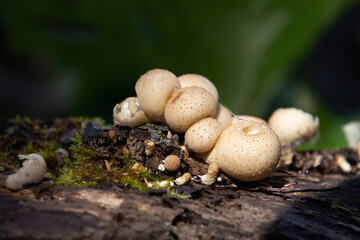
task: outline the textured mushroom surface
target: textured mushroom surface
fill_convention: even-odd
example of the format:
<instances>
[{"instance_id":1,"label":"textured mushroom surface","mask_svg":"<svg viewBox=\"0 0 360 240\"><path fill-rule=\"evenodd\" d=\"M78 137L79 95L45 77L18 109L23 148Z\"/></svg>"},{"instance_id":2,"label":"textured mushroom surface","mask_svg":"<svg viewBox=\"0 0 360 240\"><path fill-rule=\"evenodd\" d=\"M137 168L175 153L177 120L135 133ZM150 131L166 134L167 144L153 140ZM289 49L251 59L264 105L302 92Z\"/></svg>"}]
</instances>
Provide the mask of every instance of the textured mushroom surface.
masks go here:
<instances>
[{"instance_id":1,"label":"textured mushroom surface","mask_svg":"<svg viewBox=\"0 0 360 240\"><path fill-rule=\"evenodd\" d=\"M232 124L239 122L244 120L258 122L256 123L262 124L266 124L267 126L267 122L264 120L258 117L246 115L237 115L232 118Z\"/></svg>"},{"instance_id":2,"label":"textured mushroom surface","mask_svg":"<svg viewBox=\"0 0 360 240\"><path fill-rule=\"evenodd\" d=\"M180 166L180 164L181 162L179 157L175 155L168 155L165 159L164 161L165 169L169 171L176 171Z\"/></svg>"},{"instance_id":3,"label":"textured mushroom surface","mask_svg":"<svg viewBox=\"0 0 360 240\"><path fill-rule=\"evenodd\" d=\"M118 124L130 127L134 127L145 124L146 123L150 123L151 121L145 114L142 109L139 102L137 97L128 97L130 98L126 98L122 103L116 104L113 110L113 118L114 124Z\"/></svg>"},{"instance_id":4,"label":"textured mushroom surface","mask_svg":"<svg viewBox=\"0 0 360 240\"><path fill-rule=\"evenodd\" d=\"M178 78L182 89L183 88L192 86L196 86L201 87L209 91L214 97L217 102L218 100L218 93L217 89L213 83L210 80L203 76L198 74L185 74L180 76Z\"/></svg>"},{"instance_id":5,"label":"textured mushroom surface","mask_svg":"<svg viewBox=\"0 0 360 240\"><path fill-rule=\"evenodd\" d=\"M232 124L233 119L233 115L231 111L223 105L220 102L218 105L217 112L215 118L218 122L219 121L222 126L223 131L225 129Z\"/></svg>"},{"instance_id":6,"label":"textured mushroom surface","mask_svg":"<svg viewBox=\"0 0 360 240\"><path fill-rule=\"evenodd\" d=\"M217 109L217 103L215 99L210 92L201 87L193 86L180 89L181 90L176 90L166 105L164 114L166 123L171 129L177 132L182 133L186 131L191 125L200 120L207 117L214 117L216 113Z\"/></svg>"},{"instance_id":7,"label":"textured mushroom surface","mask_svg":"<svg viewBox=\"0 0 360 240\"><path fill-rule=\"evenodd\" d=\"M319 125L319 119L299 109L293 108L280 108L275 111L271 116L268 121L269 125L276 133L278 135L282 145L290 145L296 147L308 141L316 135L318 131Z\"/></svg>"},{"instance_id":8,"label":"textured mushroom surface","mask_svg":"<svg viewBox=\"0 0 360 240\"><path fill-rule=\"evenodd\" d=\"M140 77L135 86L136 93L140 104L142 108L146 115L156 122L160 122L164 123L164 109L167 102L173 93L176 88L180 88L180 84L176 76L172 73L166 70L160 69L155 69L149 71Z\"/></svg>"},{"instance_id":9,"label":"textured mushroom surface","mask_svg":"<svg viewBox=\"0 0 360 240\"><path fill-rule=\"evenodd\" d=\"M222 131L222 127L220 123L216 119L212 118L205 118L195 123L186 131L184 139L184 144L190 151L198 153L203 153L208 151L214 146Z\"/></svg>"},{"instance_id":10,"label":"textured mushroom surface","mask_svg":"<svg viewBox=\"0 0 360 240\"><path fill-rule=\"evenodd\" d=\"M230 126L223 131L214 147L210 152L205 159L207 163L217 163L222 171L234 178L243 181L257 181L270 175L274 170L280 158L281 148L280 142L275 132L265 125L256 123L251 121L241 121Z\"/></svg>"}]
</instances>

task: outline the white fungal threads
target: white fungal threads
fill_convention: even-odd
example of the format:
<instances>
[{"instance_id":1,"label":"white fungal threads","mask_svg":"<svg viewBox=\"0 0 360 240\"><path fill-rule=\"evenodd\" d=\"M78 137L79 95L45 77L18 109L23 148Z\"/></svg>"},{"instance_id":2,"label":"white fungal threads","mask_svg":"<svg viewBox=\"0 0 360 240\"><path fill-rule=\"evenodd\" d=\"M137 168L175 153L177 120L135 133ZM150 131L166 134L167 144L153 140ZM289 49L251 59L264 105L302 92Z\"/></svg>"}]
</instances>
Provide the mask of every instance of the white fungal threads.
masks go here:
<instances>
[{"instance_id":1,"label":"white fungal threads","mask_svg":"<svg viewBox=\"0 0 360 240\"><path fill-rule=\"evenodd\" d=\"M13 190L17 190L21 189L25 185L31 183L37 183L41 181L43 179L47 169L46 163L42 156L38 154L29 154L27 155L19 155L17 156L21 159L27 159L27 160L23 162L23 167L22 167L14 174L9 175L6 180L6 187L9 189Z\"/></svg>"},{"instance_id":2,"label":"white fungal threads","mask_svg":"<svg viewBox=\"0 0 360 240\"><path fill-rule=\"evenodd\" d=\"M191 174L189 173L185 173L180 177L176 178L175 181L174 181L176 185L184 185L190 182L191 178Z\"/></svg>"},{"instance_id":3,"label":"white fungal threads","mask_svg":"<svg viewBox=\"0 0 360 240\"><path fill-rule=\"evenodd\" d=\"M210 163L207 174L200 176L201 183L205 185L212 185L217 179L217 178L219 171L219 167L217 163Z\"/></svg>"}]
</instances>

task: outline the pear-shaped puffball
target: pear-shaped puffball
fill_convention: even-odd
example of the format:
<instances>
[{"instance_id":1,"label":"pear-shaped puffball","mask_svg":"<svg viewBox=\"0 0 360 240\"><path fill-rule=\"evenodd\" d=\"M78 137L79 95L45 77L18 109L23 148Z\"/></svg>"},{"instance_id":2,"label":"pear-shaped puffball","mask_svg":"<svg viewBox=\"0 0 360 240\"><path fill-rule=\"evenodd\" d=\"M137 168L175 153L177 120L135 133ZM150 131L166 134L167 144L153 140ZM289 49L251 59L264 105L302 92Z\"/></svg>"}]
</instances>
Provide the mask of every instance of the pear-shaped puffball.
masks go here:
<instances>
[{"instance_id":1,"label":"pear-shaped puffball","mask_svg":"<svg viewBox=\"0 0 360 240\"><path fill-rule=\"evenodd\" d=\"M293 108L279 108L272 114L268 121L269 126L274 130L279 137L282 145L289 145L295 147L297 147L310 140L317 134L319 126L319 119L299 109Z\"/></svg>"},{"instance_id":2,"label":"pear-shaped puffball","mask_svg":"<svg viewBox=\"0 0 360 240\"><path fill-rule=\"evenodd\" d=\"M223 131L213 149L209 153L205 159L207 163L217 163L221 170L233 178L243 181L256 181L264 178L270 175L275 169L280 158L281 148L280 142L275 132L266 125L261 124L251 121L240 121L230 126Z\"/></svg>"},{"instance_id":3,"label":"pear-shaped puffball","mask_svg":"<svg viewBox=\"0 0 360 240\"><path fill-rule=\"evenodd\" d=\"M146 123L150 123L151 121L145 114L142 109L139 102L137 97L128 97L130 98L126 98L122 103L116 104L113 110L113 116L114 124L118 124L130 127L134 127L142 125Z\"/></svg>"},{"instance_id":4,"label":"pear-shaped puffball","mask_svg":"<svg viewBox=\"0 0 360 240\"><path fill-rule=\"evenodd\" d=\"M178 77L178 79L182 88L193 86L196 86L204 88L210 92L214 97L217 103L218 101L218 92L215 86L210 80L203 76L198 74L185 74Z\"/></svg>"},{"instance_id":5,"label":"pear-shaped puffball","mask_svg":"<svg viewBox=\"0 0 360 240\"><path fill-rule=\"evenodd\" d=\"M159 122L165 123L164 118L164 112L165 106L171 96L176 88L180 89L180 83L176 76L172 73L166 70L160 69L155 69L149 71L140 77L135 86L136 93L140 104L142 108L146 115L154 121Z\"/></svg>"},{"instance_id":6,"label":"pear-shaped puffball","mask_svg":"<svg viewBox=\"0 0 360 240\"><path fill-rule=\"evenodd\" d=\"M27 159L27 160L23 162L23 167L21 168L14 174L9 175L6 180L6 187L9 189L13 190L17 190L21 189L25 185L31 183L37 183L39 182L43 179L47 169L46 163L41 155L37 154L31 154L27 155L19 155L18 157L21 159Z\"/></svg>"},{"instance_id":7,"label":"pear-shaped puffball","mask_svg":"<svg viewBox=\"0 0 360 240\"><path fill-rule=\"evenodd\" d=\"M232 124L233 116L232 112L227 108L220 103L218 105L217 112L215 118L222 126L223 131L225 129Z\"/></svg>"},{"instance_id":8,"label":"pear-shaped puffball","mask_svg":"<svg viewBox=\"0 0 360 240\"><path fill-rule=\"evenodd\" d=\"M216 119L212 118L205 118L195 123L187 129L184 139L184 143L188 150L194 152L199 153L203 153L208 151L214 146L222 131L221 125Z\"/></svg>"},{"instance_id":9,"label":"pear-shaped puffball","mask_svg":"<svg viewBox=\"0 0 360 240\"><path fill-rule=\"evenodd\" d=\"M195 86L191 87L187 87L176 90L167 103L165 109L164 115L166 123L171 129L177 132L182 133L186 131L191 125L200 120L207 117L214 117L216 113L218 103L210 92L203 88Z\"/></svg>"},{"instance_id":10,"label":"pear-shaped puffball","mask_svg":"<svg viewBox=\"0 0 360 240\"><path fill-rule=\"evenodd\" d=\"M258 117L246 115L235 115L232 119L232 124L245 120L252 121L254 121L260 124L263 124L267 125L267 122L264 120Z\"/></svg>"}]
</instances>

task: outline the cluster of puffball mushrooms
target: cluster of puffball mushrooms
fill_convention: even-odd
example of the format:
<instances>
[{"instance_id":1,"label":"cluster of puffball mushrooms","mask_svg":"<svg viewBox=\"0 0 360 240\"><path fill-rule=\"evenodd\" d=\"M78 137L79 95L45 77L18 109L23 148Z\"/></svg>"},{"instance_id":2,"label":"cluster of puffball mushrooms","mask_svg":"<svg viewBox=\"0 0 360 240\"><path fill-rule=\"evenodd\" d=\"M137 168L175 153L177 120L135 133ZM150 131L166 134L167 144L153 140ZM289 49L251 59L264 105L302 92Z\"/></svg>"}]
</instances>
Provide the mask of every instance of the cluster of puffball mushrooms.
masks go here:
<instances>
[{"instance_id":1,"label":"cluster of puffball mushrooms","mask_svg":"<svg viewBox=\"0 0 360 240\"><path fill-rule=\"evenodd\" d=\"M115 106L113 111L114 123L130 127L134 127L148 123L160 123L165 124L172 130L179 133L184 133L184 144L187 151L193 152L209 164L207 174L199 176L202 184L211 185L217 180L219 170L238 180L245 181L257 181L270 175L274 170L279 162L282 146L297 147L313 138L317 133L319 125L319 119L296 108L279 109L274 112L268 122L256 117L243 115L236 116L228 109L218 102L218 93L216 88L210 80L198 74L187 74L177 77L169 71L160 69L154 69L141 76L135 86L137 97L130 97ZM37 154L19 155L19 159L25 159L22 167L15 173L8 176L6 182L6 188L13 190L20 190L25 184L41 182L47 170L46 163L41 155ZM159 165L159 170L177 171L181 163L179 157L170 154L164 160L164 164ZM178 185L188 184L192 176L188 172L173 181ZM145 150L154 151L155 144L150 141L145 141Z\"/></svg>"},{"instance_id":2,"label":"cluster of puffball mushrooms","mask_svg":"<svg viewBox=\"0 0 360 240\"><path fill-rule=\"evenodd\" d=\"M301 110L293 108L282 108L275 111L267 122L259 118L245 115L235 115L218 101L218 91L212 82L205 77L197 74L186 74L178 77L169 71L161 69L154 69L147 72L139 78L135 86L136 97L130 97L115 106L113 112L114 123L131 127L135 127L147 123L158 123L165 124L172 130L178 133L184 133L184 145L187 151L196 153L198 157L203 159L209 166L207 175L200 176L202 184L211 185L216 181L219 170L235 179L243 181L257 181L270 175L274 170L279 162L282 146L297 147L313 138L317 133L319 126L319 119ZM192 176L186 172L182 177L175 180L176 184L181 185L186 184ZM175 165L180 165L180 160L173 160ZM160 170L165 166L159 166Z\"/></svg>"}]
</instances>

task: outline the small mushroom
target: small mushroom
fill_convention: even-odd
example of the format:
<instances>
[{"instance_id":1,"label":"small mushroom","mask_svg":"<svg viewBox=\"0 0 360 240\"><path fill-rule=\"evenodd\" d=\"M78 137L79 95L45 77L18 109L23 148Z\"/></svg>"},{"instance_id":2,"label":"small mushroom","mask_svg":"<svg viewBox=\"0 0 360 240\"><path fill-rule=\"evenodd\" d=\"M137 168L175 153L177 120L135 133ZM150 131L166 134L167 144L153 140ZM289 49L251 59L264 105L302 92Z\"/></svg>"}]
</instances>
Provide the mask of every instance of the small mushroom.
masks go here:
<instances>
[{"instance_id":1,"label":"small mushroom","mask_svg":"<svg viewBox=\"0 0 360 240\"><path fill-rule=\"evenodd\" d=\"M207 174L200 176L200 180L202 184L207 185L211 185L217 180L219 169L219 167L217 163L210 163Z\"/></svg>"},{"instance_id":2,"label":"small mushroom","mask_svg":"<svg viewBox=\"0 0 360 240\"><path fill-rule=\"evenodd\" d=\"M148 117L157 122L165 123L164 118L164 112L165 106L171 96L176 88L180 89L180 83L176 76L172 73L166 70L160 69L155 69L149 71L140 77L135 86L136 93L140 104L143 110Z\"/></svg>"},{"instance_id":3,"label":"small mushroom","mask_svg":"<svg viewBox=\"0 0 360 240\"><path fill-rule=\"evenodd\" d=\"M147 138L144 142L145 148L145 152L146 156L150 156L154 155L155 151L155 143L148 139Z\"/></svg>"},{"instance_id":4,"label":"small mushroom","mask_svg":"<svg viewBox=\"0 0 360 240\"><path fill-rule=\"evenodd\" d=\"M176 90L166 105L164 115L166 123L171 129L177 132L182 133L186 131L191 125L200 120L207 117L214 117L216 113L217 107L217 103L215 99L210 92L201 87L193 86Z\"/></svg>"},{"instance_id":5,"label":"small mushroom","mask_svg":"<svg viewBox=\"0 0 360 240\"><path fill-rule=\"evenodd\" d=\"M310 140L317 134L319 126L319 119L299 109L293 108L280 108L275 111L271 116L268 122L269 125L276 133L278 135L282 145L289 145L295 147L297 147Z\"/></svg>"},{"instance_id":6,"label":"small mushroom","mask_svg":"<svg viewBox=\"0 0 360 240\"><path fill-rule=\"evenodd\" d=\"M151 121L145 114L142 110L137 97L128 97L130 98L126 98L122 103L116 104L113 110L113 118L114 124L118 124L130 127L134 127L145 124L146 123L150 123Z\"/></svg>"},{"instance_id":7,"label":"small mushroom","mask_svg":"<svg viewBox=\"0 0 360 240\"><path fill-rule=\"evenodd\" d=\"M204 158L207 163L217 163L220 169L228 175L236 179L243 181L257 181L270 175L275 169L280 158L281 147L280 142L275 132L266 125L261 124L251 121L241 121L230 126L223 131L214 147Z\"/></svg>"},{"instance_id":8,"label":"small mushroom","mask_svg":"<svg viewBox=\"0 0 360 240\"><path fill-rule=\"evenodd\" d=\"M217 89L213 83L210 80L203 76L198 74L185 74L180 76L178 78L182 89L183 88L192 86L196 86L201 87L209 91L214 97L217 102L218 100L218 93Z\"/></svg>"},{"instance_id":9,"label":"small mushroom","mask_svg":"<svg viewBox=\"0 0 360 240\"><path fill-rule=\"evenodd\" d=\"M258 117L246 115L237 115L233 116L232 120L232 124L236 123L240 121L246 120L249 121L254 121L260 124L264 124L267 125L267 122L264 120Z\"/></svg>"},{"instance_id":10,"label":"small mushroom","mask_svg":"<svg viewBox=\"0 0 360 240\"><path fill-rule=\"evenodd\" d=\"M184 143L188 150L194 152L199 153L203 153L208 151L214 146L222 131L222 127L220 123L216 119L212 118L204 118L190 126L186 131L184 139Z\"/></svg>"},{"instance_id":11,"label":"small mushroom","mask_svg":"<svg viewBox=\"0 0 360 240\"><path fill-rule=\"evenodd\" d=\"M189 183L190 179L191 181L191 174L189 173L184 173L183 175L179 177L174 180L175 184L181 186L186 184Z\"/></svg>"},{"instance_id":12,"label":"small mushroom","mask_svg":"<svg viewBox=\"0 0 360 240\"><path fill-rule=\"evenodd\" d=\"M176 171L180 166L180 158L178 156L174 155L168 155L165 159L164 161L165 169L169 171Z\"/></svg>"},{"instance_id":13,"label":"small mushroom","mask_svg":"<svg viewBox=\"0 0 360 240\"><path fill-rule=\"evenodd\" d=\"M215 119L221 123L223 131L225 129L232 124L233 116L232 112L227 108L220 103L218 105L217 112L215 118Z\"/></svg>"}]
</instances>

